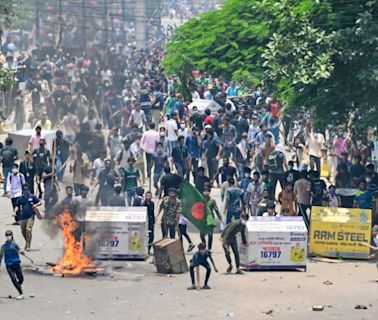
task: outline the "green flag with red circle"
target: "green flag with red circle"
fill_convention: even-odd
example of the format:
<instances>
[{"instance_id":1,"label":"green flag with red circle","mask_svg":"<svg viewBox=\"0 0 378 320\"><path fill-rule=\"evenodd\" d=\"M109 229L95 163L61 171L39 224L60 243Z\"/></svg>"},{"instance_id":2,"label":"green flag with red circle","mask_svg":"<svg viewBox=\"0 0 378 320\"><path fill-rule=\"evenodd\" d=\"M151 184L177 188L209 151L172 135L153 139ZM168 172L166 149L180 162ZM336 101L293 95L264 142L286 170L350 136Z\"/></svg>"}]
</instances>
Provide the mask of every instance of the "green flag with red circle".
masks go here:
<instances>
[{"instance_id":1,"label":"green flag with red circle","mask_svg":"<svg viewBox=\"0 0 378 320\"><path fill-rule=\"evenodd\" d=\"M190 184L188 180L184 180L181 188L179 193L179 197L181 202L183 215L197 228L203 233L207 233L212 230L216 225L216 221L207 204L207 202L203 196L194 186Z\"/></svg>"}]
</instances>

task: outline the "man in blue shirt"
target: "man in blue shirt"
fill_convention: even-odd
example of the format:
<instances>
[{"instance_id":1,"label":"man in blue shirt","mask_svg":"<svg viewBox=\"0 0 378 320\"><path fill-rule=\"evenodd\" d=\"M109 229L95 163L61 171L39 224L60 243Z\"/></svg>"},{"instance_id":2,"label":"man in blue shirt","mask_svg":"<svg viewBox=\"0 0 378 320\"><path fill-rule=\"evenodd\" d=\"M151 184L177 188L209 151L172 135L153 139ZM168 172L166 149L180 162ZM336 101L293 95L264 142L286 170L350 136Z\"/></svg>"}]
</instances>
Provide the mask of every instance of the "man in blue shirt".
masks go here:
<instances>
[{"instance_id":1,"label":"man in blue shirt","mask_svg":"<svg viewBox=\"0 0 378 320\"><path fill-rule=\"evenodd\" d=\"M198 162L200 157L201 149L201 143L202 141L198 128L194 127L192 130L192 133L188 135L185 142L187 150L189 156L188 171L187 179L189 179L190 170L193 174L194 178L196 174L198 169Z\"/></svg>"},{"instance_id":2,"label":"man in blue shirt","mask_svg":"<svg viewBox=\"0 0 378 320\"><path fill-rule=\"evenodd\" d=\"M18 300L24 299L22 288L22 284L24 279L20 264L21 264L19 253L23 255L23 252L14 240L13 237L13 232L10 230L5 231L6 241L1 247L0 252L0 266L4 256L4 259L7 271L11 279L13 284L19 293Z\"/></svg>"},{"instance_id":3,"label":"man in blue shirt","mask_svg":"<svg viewBox=\"0 0 378 320\"><path fill-rule=\"evenodd\" d=\"M243 202L242 201L243 192L240 188L235 186L235 182L234 178L228 178L228 182L230 186L226 193L226 198L224 210L224 214L226 214L226 223L227 225L231 223L233 217L235 220L240 218L241 208Z\"/></svg>"},{"instance_id":4,"label":"man in blue shirt","mask_svg":"<svg viewBox=\"0 0 378 320\"><path fill-rule=\"evenodd\" d=\"M35 211L38 206L43 205L39 198L35 195L30 193L28 185L24 184L22 187L23 193L21 197L17 201L13 214L14 218L20 210L21 212L20 220L21 222L21 228L22 234L26 242L25 249L26 251L30 251L31 242L32 238L32 229L34 224L34 220L36 212Z\"/></svg>"},{"instance_id":5,"label":"man in blue shirt","mask_svg":"<svg viewBox=\"0 0 378 320\"><path fill-rule=\"evenodd\" d=\"M194 254L192 259L190 262L190 271L191 281L192 285L187 289L190 290L200 289L199 276L199 266L203 266L206 270L206 275L204 285L201 289L212 289L208 286L208 282L210 277L211 271L211 267L208 261L206 260L209 258L214 268L215 272L219 272L218 271L211 256L211 252L208 250L206 250L206 246L203 242L198 245L198 251ZM197 268L197 287L195 284L195 280L194 269Z\"/></svg>"}]
</instances>

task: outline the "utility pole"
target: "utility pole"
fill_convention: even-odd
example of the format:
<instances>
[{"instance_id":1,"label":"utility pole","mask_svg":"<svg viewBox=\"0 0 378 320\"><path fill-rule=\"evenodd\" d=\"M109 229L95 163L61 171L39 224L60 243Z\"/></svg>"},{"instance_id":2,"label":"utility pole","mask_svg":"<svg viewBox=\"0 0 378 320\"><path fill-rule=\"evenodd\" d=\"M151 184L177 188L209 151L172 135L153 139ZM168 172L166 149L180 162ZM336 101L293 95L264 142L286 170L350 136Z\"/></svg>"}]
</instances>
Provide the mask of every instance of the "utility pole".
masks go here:
<instances>
[{"instance_id":1,"label":"utility pole","mask_svg":"<svg viewBox=\"0 0 378 320\"><path fill-rule=\"evenodd\" d=\"M108 42L108 26L107 22L108 12L108 0L105 0L104 3L104 21L105 43L105 48L107 48Z\"/></svg>"},{"instance_id":2,"label":"utility pole","mask_svg":"<svg viewBox=\"0 0 378 320\"><path fill-rule=\"evenodd\" d=\"M59 21L62 21L62 0L59 0Z\"/></svg>"},{"instance_id":3,"label":"utility pole","mask_svg":"<svg viewBox=\"0 0 378 320\"><path fill-rule=\"evenodd\" d=\"M110 14L111 22L111 36L112 46L114 46L115 42L115 37L114 22L114 13L112 13Z\"/></svg>"},{"instance_id":4,"label":"utility pole","mask_svg":"<svg viewBox=\"0 0 378 320\"><path fill-rule=\"evenodd\" d=\"M123 25L122 23L123 27L123 32L125 35L126 29L126 4L125 0L122 0L122 13Z\"/></svg>"},{"instance_id":5,"label":"utility pole","mask_svg":"<svg viewBox=\"0 0 378 320\"><path fill-rule=\"evenodd\" d=\"M83 45L85 49L86 47L86 15L85 4L85 0L82 0L82 27L83 41Z\"/></svg>"},{"instance_id":6,"label":"utility pole","mask_svg":"<svg viewBox=\"0 0 378 320\"><path fill-rule=\"evenodd\" d=\"M40 37L40 4L39 0L36 0L36 16L35 20L36 36L36 44L39 45Z\"/></svg>"},{"instance_id":7,"label":"utility pole","mask_svg":"<svg viewBox=\"0 0 378 320\"><path fill-rule=\"evenodd\" d=\"M145 18L146 14L145 5L145 0L138 0L140 1L136 1L135 6L136 10L135 11L135 19L136 23L135 27L136 33L136 46L139 50L146 47L146 22Z\"/></svg>"}]
</instances>

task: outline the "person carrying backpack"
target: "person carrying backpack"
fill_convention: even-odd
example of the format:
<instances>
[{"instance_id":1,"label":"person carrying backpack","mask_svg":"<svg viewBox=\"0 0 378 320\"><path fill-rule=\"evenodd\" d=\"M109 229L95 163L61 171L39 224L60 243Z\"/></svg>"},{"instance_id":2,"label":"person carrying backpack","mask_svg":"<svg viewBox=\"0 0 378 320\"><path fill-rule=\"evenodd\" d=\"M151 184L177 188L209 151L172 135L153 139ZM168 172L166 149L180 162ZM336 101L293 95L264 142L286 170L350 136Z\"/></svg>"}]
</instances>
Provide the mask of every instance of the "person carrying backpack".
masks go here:
<instances>
[{"instance_id":1,"label":"person carrying backpack","mask_svg":"<svg viewBox=\"0 0 378 320\"><path fill-rule=\"evenodd\" d=\"M1 155L1 161L4 179L4 196L6 195L7 185L7 179L9 174L12 170L12 167L15 161L18 157L18 153L16 149L12 146L13 142L12 138L8 137L5 141L5 146L3 150L2 148Z\"/></svg>"},{"instance_id":2,"label":"person carrying backpack","mask_svg":"<svg viewBox=\"0 0 378 320\"><path fill-rule=\"evenodd\" d=\"M23 174L19 172L19 168L17 164L13 164L12 168L12 172L8 175L6 179L7 183L7 189L5 190L7 195L11 198L13 209L15 209L17 201L22 195L22 187L26 182L25 183L25 178ZM19 225L20 215L21 214L17 214L15 218L15 223L14 221L13 225Z\"/></svg>"}]
</instances>

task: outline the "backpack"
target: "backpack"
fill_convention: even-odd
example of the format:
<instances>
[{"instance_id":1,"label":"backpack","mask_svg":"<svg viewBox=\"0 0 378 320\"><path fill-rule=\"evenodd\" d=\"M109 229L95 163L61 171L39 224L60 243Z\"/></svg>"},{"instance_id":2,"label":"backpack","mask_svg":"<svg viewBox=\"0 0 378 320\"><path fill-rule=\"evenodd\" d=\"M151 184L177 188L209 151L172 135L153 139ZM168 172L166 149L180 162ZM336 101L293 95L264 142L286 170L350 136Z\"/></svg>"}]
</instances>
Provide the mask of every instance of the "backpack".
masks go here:
<instances>
[{"instance_id":1,"label":"backpack","mask_svg":"<svg viewBox=\"0 0 378 320\"><path fill-rule=\"evenodd\" d=\"M7 148L3 150L1 154L1 158L2 166L5 167L12 167L12 166L14 162L14 155L12 151L8 148Z\"/></svg>"},{"instance_id":2,"label":"backpack","mask_svg":"<svg viewBox=\"0 0 378 320\"><path fill-rule=\"evenodd\" d=\"M268 160L269 169L271 169L276 170L280 168L280 165L279 152L274 151L269 155Z\"/></svg>"}]
</instances>

